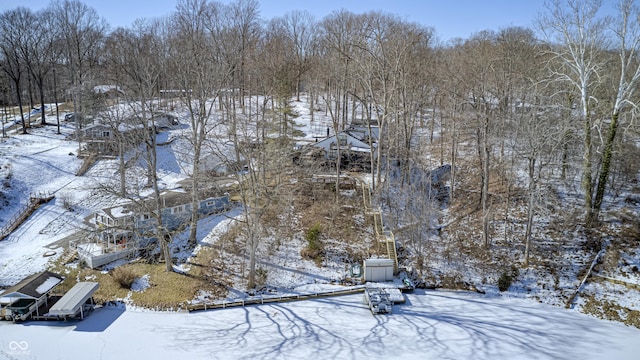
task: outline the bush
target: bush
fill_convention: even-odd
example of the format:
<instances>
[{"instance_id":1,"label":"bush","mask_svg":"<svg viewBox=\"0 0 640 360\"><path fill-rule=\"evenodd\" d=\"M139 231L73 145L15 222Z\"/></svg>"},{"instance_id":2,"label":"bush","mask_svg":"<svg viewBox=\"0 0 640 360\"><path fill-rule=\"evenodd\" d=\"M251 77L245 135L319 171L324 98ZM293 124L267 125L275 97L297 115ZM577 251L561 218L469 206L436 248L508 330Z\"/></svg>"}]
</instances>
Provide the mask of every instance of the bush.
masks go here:
<instances>
[{"instance_id":1,"label":"bush","mask_svg":"<svg viewBox=\"0 0 640 360\"><path fill-rule=\"evenodd\" d=\"M305 235L305 238L307 242L307 246L301 251L301 255L305 258L311 259L319 263L322 259L322 256L324 252L324 244L320 241L321 228L320 224L316 223L315 225L308 230Z\"/></svg>"},{"instance_id":2,"label":"bush","mask_svg":"<svg viewBox=\"0 0 640 360\"><path fill-rule=\"evenodd\" d=\"M256 270L256 286L261 287L265 285L267 281L268 274L267 270L261 267L257 269Z\"/></svg>"},{"instance_id":3,"label":"bush","mask_svg":"<svg viewBox=\"0 0 640 360\"><path fill-rule=\"evenodd\" d=\"M70 193L66 192L62 193L57 197L62 201L62 205L65 210L72 210L72 196Z\"/></svg>"},{"instance_id":4,"label":"bush","mask_svg":"<svg viewBox=\"0 0 640 360\"><path fill-rule=\"evenodd\" d=\"M501 275L498 281L498 287L499 291L503 292L508 290L512 283L515 278L519 275L519 271L517 267L513 266L512 266L510 270L511 271L504 271Z\"/></svg>"},{"instance_id":5,"label":"bush","mask_svg":"<svg viewBox=\"0 0 640 360\"><path fill-rule=\"evenodd\" d=\"M499 291L503 292L508 290L508 289L511 285L513 279L512 279L510 275L505 272L503 272L500 277L498 281L498 287Z\"/></svg>"},{"instance_id":6,"label":"bush","mask_svg":"<svg viewBox=\"0 0 640 360\"><path fill-rule=\"evenodd\" d=\"M123 288L127 289L131 289L131 287L137 277L136 273L131 268L123 266L119 266L121 267L117 267L111 271L111 275L114 280Z\"/></svg>"},{"instance_id":7,"label":"bush","mask_svg":"<svg viewBox=\"0 0 640 360\"><path fill-rule=\"evenodd\" d=\"M319 240L319 239L321 232L321 227L319 223L316 223L315 225L308 230L307 231L305 235L305 239L307 240L309 246L314 246Z\"/></svg>"}]
</instances>

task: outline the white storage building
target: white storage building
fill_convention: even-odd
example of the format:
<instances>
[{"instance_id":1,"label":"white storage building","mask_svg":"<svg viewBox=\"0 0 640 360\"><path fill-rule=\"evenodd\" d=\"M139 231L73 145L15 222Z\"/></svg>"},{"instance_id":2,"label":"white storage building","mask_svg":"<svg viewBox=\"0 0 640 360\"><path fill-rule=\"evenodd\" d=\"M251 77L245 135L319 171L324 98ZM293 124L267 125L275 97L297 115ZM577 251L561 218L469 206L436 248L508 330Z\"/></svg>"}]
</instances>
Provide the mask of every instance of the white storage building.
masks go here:
<instances>
[{"instance_id":1,"label":"white storage building","mask_svg":"<svg viewBox=\"0 0 640 360\"><path fill-rule=\"evenodd\" d=\"M394 261L391 259L368 259L364 261L364 281L375 282L393 281L394 265Z\"/></svg>"}]
</instances>

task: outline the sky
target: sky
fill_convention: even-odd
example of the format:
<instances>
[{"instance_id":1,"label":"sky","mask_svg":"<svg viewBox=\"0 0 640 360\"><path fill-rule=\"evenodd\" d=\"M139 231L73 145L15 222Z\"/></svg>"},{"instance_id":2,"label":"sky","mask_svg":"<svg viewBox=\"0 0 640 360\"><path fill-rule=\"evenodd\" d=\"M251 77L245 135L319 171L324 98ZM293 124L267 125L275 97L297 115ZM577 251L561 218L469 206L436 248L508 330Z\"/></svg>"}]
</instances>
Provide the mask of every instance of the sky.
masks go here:
<instances>
[{"instance_id":1,"label":"sky","mask_svg":"<svg viewBox=\"0 0 640 360\"><path fill-rule=\"evenodd\" d=\"M544 0L400 0L329 0L311 1L289 0L259 0L262 19L270 19L294 10L306 10L313 14L317 19L321 19L335 11L343 9L356 13L379 11L397 15L406 20L434 28L439 38L444 41L457 37L467 38L474 33L486 29L497 30L512 26L532 27L534 20L539 13L544 11ZM159 17L169 14L174 10L178 0L84 0L83 2L97 10L99 14L105 18L112 28L131 25L135 19ZM50 0L1 0L0 12L22 5L36 11L49 5ZM222 0L224 4L231 0ZM606 3L614 0L605 0Z\"/></svg>"}]
</instances>

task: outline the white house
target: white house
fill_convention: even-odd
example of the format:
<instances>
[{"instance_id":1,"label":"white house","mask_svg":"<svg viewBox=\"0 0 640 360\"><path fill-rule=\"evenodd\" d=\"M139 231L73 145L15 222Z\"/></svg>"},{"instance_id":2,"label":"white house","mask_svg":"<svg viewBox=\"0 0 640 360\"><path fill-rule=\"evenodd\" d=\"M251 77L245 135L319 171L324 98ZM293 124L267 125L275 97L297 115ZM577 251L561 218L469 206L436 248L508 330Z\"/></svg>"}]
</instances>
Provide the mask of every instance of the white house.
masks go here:
<instances>
[{"instance_id":1,"label":"white house","mask_svg":"<svg viewBox=\"0 0 640 360\"><path fill-rule=\"evenodd\" d=\"M138 204L128 201L116 206L106 208L94 213L93 220L99 237L95 239L90 239L74 244L78 253L80 260L84 261L89 267L94 268L116 260L136 253L139 247L152 243L156 240L152 231L157 227L157 216L161 218L163 228L171 231L177 229L190 219L192 206L190 193L171 191L161 193L161 207L159 215L153 216L149 211L154 208L155 204L152 200L147 199ZM229 194L206 196L198 202L198 212L200 216L204 216L225 211L230 207Z\"/></svg>"}]
</instances>

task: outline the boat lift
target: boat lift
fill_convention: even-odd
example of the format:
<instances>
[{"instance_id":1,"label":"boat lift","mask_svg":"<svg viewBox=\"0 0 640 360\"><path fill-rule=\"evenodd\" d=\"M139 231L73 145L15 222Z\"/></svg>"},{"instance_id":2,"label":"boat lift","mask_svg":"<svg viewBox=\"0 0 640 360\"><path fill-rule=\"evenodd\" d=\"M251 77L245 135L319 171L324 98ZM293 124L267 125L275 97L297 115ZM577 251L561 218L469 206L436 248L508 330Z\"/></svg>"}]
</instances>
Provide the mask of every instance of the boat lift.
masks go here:
<instances>
[{"instance_id":1,"label":"boat lift","mask_svg":"<svg viewBox=\"0 0 640 360\"><path fill-rule=\"evenodd\" d=\"M84 319L85 312L93 310L94 305L92 299L93 294L99 287L99 283L95 282L78 282L57 302L49 309L49 316L54 316L61 320L65 320L70 317L80 317L80 319Z\"/></svg>"},{"instance_id":2,"label":"boat lift","mask_svg":"<svg viewBox=\"0 0 640 360\"><path fill-rule=\"evenodd\" d=\"M368 287L365 289L364 296L365 302L367 303L373 315L384 313L391 314L393 306L393 301L391 301L390 294L383 288L372 288Z\"/></svg>"}]
</instances>

